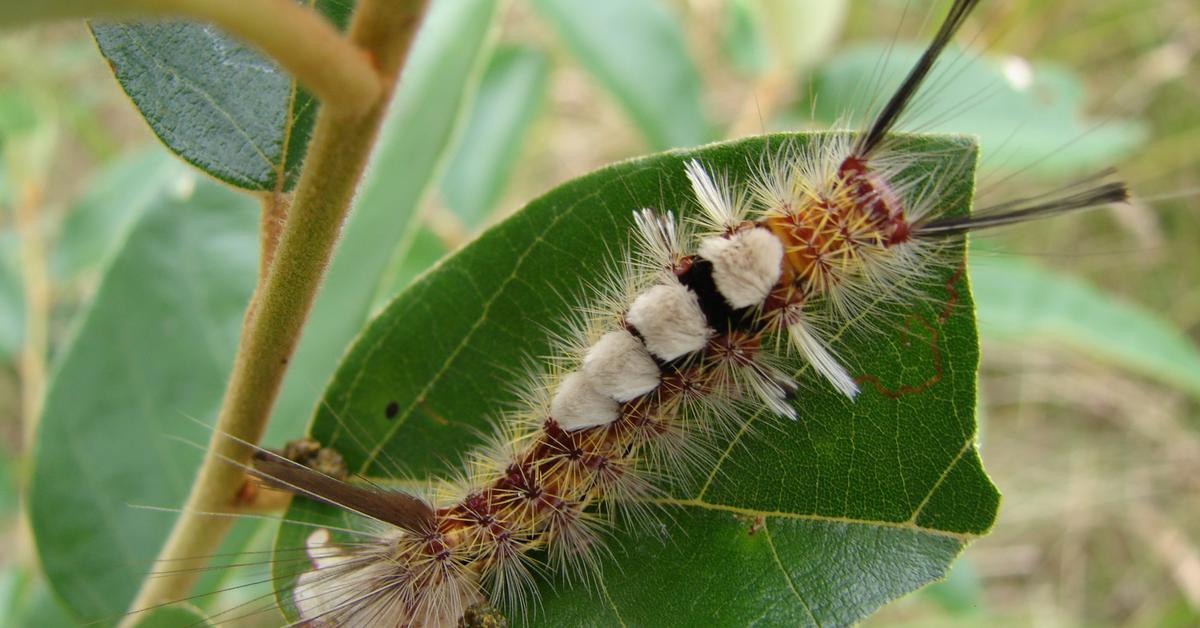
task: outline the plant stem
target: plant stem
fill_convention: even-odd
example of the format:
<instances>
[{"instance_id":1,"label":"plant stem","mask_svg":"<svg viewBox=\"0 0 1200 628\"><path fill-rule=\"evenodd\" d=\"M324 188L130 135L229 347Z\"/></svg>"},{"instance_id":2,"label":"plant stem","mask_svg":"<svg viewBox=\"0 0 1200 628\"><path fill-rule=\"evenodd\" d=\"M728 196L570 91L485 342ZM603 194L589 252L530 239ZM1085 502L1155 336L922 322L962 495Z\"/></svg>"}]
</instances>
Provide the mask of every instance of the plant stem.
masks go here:
<instances>
[{"instance_id":1,"label":"plant stem","mask_svg":"<svg viewBox=\"0 0 1200 628\"><path fill-rule=\"evenodd\" d=\"M261 200L260 235L259 284L264 282L273 260L292 201L292 195L286 192L274 191L263 195ZM279 181L282 185L282 176Z\"/></svg>"},{"instance_id":2,"label":"plant stem","mask_svg":"<svg viewBox=\"0 0 1200 628\"><path fill-rule=\"evenodd\" d=\"M233 369L207 454L182 512L158 558L171 564L171 574L148 577L131 607L134 612L185 598L205 561L201 557L213 552L231 522L228 518L207 516L203 513L229 512L244 477L243 467L253 451L232 439L258 443L289 359L293 351L366 162L391 93L425 7L425 0L359 0L349 32L350 40L370 53L386 80L384 94L364 115L354 116L333 108L321 108L299 181L269 271L256 291L254 316L248 316L238 348Z\"/></svg>"},{"instance_id":3,"label":"plant stem","mask_svg":"<svg viewBox=\"0 0 1200 628\"><path fill-rule=\"evenodd\" d=\"M175 16L209 21L260 49L311 90L324 105L360 115L378 101L382 86L372 58L343 38L336 28L316 12L291 0L41 0L37 2L0 2L0 27L13 27L44 20L91 18L114 19L154 16Z\"/></svg>"}]
</instances>

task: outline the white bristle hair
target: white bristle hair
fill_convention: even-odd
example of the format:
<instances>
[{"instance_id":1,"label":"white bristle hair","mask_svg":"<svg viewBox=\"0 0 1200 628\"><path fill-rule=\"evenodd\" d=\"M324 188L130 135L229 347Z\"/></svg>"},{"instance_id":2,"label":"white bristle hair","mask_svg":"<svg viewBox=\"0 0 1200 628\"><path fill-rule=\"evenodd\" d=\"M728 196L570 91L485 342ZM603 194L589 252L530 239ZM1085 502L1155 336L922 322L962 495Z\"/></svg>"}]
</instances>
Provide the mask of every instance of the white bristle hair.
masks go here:
<instances>
[{"instance_id":1,"label":"white bristle hair","mask_svg":"<svg viewBox=\"0 0 1200 628\"><path fill-rule=\"evenodd\" d=\"M698 205L702 211L699 220L702 225L715 232L731 231L746 219L749 209L746 196L741 189L731 186L723 173L710 174L697 160L691 159L684 166Z\"/></svg>"},{"instance_id":2,"label":"white bristle hair","mask_svg":"<svg viewBox=\"0 0 1200 628\"><path fill-rule=\"evenodd\" d=\"M681 245L680 232L672 212L661 214L649 208L644 208L632 213L636 227L634 231L634 244L630 257L639 267L652 275L668 272L685 256Z\"/></svg>"},{"instance_id":3,"label":"white bristle hair","mask_svg":"<svg viewBox=\"0 0 1200 628\"><path fill-rule=\"evenodd\" d=\"M859 389L853 378L841 362L819 337L809 322L800 317L788 326L788 334L793 346L806 361L839 392L852 400L858 395Z\"/></svg>"}]
</instances>

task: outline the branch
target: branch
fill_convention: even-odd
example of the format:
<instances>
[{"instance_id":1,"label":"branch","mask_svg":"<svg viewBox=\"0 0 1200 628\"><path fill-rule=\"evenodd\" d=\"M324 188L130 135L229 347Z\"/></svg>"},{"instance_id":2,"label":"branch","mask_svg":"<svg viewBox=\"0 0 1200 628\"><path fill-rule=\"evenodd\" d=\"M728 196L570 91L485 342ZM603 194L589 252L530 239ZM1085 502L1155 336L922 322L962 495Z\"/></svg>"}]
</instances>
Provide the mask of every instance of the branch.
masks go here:
<instances>
[{"instance_id":1,"label":"branch","mask_svg":"<svg viewBox=\"0 0 1200 628\"><path fill-rule=\"evenodd\" d=\"M264 281L274 259L275 252L285 224L289 209L292 203L292 197L290 193L277 191L263 194L261 198L260 237L259 284Z\"/></svg>"},{"instance_id":2,"label":"branch","mask_svg":"<svg viewBox=\"0 0 1200 628\"><path fill-rule=\"evenodd\" d=\"M259 49L278 63L318 97L323 104L352 114L361 114L378 101L382 87L380 77L369 56L346 39L320 14L291 0L42 0L38 1L0 2L0 28L11 28L39 21L74 18L123 19L151 17L173 17L197 19L213 23Z\"/></svg>"},{"instance_id":3,"label":"branch","mask_svg":"<svg viewBox=\"0 0 1200 628\"><path fill-rule=\"evenodd\" d=\"M147 578L131 607L133 613L185 597L204 563L203 557L214 551L232 520L205 516L209 512L229 512L244 478L244 470L228 461L246 464L253 451L234 439L256 444L262 434L288 362L292 354L366 162L391 93L425 7L424 0L359 0L349 34L350 40L373 55L387 81L382 97L362 116L347 115L344 111L323 107L319 114L310 148L267 275L255 291L253 315L247 317L222 407L203 463L184 508L158 558L173 565L172 574ZM132 623L132 613L125 622Z\"/></svg>"}]
</instances>

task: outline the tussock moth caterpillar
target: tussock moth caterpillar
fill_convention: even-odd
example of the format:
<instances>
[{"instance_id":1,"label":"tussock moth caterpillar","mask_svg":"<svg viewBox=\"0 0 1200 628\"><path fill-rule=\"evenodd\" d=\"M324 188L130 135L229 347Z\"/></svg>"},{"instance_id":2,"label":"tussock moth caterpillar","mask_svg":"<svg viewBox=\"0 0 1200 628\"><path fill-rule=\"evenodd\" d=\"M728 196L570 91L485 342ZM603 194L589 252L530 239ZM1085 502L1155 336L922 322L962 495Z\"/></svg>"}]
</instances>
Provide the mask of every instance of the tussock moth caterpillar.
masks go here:
<instances>
[{"instance_id":1,"label":"tussock moth caterpillar","mask_svg":"<svg viewBox=\"0 0 1200 628\"><path fill-rule=\"evenodd\" d=\"M910 77L861 136L830 135L805 146L775 146L749 182L727 181L699 160L685 164L696 204L703 210L701 224L678 223L666 207L635 212L636 254L563 342L549 373L532 376L521 407L509 417L492 444L473 460L454 496L427 497L341 484L264 452L257 472L268 480L375 520L379 527L355 543L338 543L321 530L310 535L308 552L314 568L303 573L290 601L301 619L318 624L372 625L453 624L466 608L487 599L519 614L528 596L537 553L575 580L595 578L606 522L597 512L616 508L639 518L641 506L674 478L659 475L705 466L713 455L705 439L739 430L747 408L768 408L779 417L795 419L804 399L800 386L826 386L853 400L864 380L849 369L832 340L830 328L854 323L883 299L902 303L918 297L901 288L944 264L943 243L972 230L1125 199L1122 184L1087 181L1049 197L1021 199L964 216L952 213L939 180L959 173L916 171L900 140L888 134L933 63L976 2L959 1ZM798 383L784 368L785 355L800 360L821 377Z\"/></svg>"}]
</instances>

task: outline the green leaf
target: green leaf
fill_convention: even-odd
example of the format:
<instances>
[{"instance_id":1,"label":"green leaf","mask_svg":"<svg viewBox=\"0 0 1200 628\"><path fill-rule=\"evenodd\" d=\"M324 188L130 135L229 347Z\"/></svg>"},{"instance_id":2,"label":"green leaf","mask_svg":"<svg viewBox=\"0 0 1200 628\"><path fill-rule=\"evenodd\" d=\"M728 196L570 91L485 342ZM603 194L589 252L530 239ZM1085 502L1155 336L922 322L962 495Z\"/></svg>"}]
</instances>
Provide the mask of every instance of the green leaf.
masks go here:
<instances>
[{"instance_id":1,"label":"green leaf","mask_svg":"<svg viewBox=\"0 0 1200 628\"><path fill-rule=\"evenodd\" d=\"M17 515L20 504L20 495L17 481L21 474L21 466L6 446L0 447L0 521L6 521Z\"/></svg>"},{"instance_id":2,"label":"green leaf","mask_svg":"<svg viewBox=\"0 0 1200 628\"><path fill-rule=\"evenodd\" d=\"M60 600L55 597L42 574L34 567L17 563L10 563L0 573L0 622L7 626L35 626L39 628L73 628L78 626L78 622L71 617Z\"/></svg>"},{"instance_id":3,"label":"green leaf","mask_svg":"<svg viewBox=\"0 0 1200 628\"><path fill-rule=\"evenodd\" d=\"M853 371L890 388L931 382L917 392L889 397L870 386L852 403L800 370L799 422L763 415L745 418L751 426L725 444L719 463L665 499L667 540L648 530L617 532L601 589L566 586L559 578L538 587L543 598L534 622L547 625L641 625L848 624L892 599L941 576L966 542L990 529L999 497L981 466L975 447L974 401L977 348L970 292L953 266L912 305L879 308L879 332L843 335L838 349L853 362ZM352 470L383 479L401 464L409 480L448 476L462 455L492 430L488 422L515 400L508 381L529 358L548 354L551 332L577 304L564 299L603 277L611 252L629 241L632 208L655 207L680 211L685 219L695 210L682 164L694 156L742 181L767 148L787 141L808 142L812 134L757 138L650 156L613 165L569 182L539 198L418 279L365 329L338 369L311 426L312 436L342 452ZM960 137L914 136L908 147L930 159L972 160L975 146ZM949 183L947 206L963 211L969 205L970 179ZM324 521L330 509L297 499L287 517ZM308 530L284 525L276 547L299 546ZM923 325L903 325L920 320L938 332L932 337ZM952 301L951 316L943 320L939 313Z\"/></svg>"},{"instance_id":4,"label":"green leaf","mask_svg":"<svg viewBox=\"0 0 1200 628\"><path fill-rule=\"evenodd\" d=\"M210 622L218 625L253 626L280 626L286 623L273 601L273 588L270 575L272 569L271 554L278 526L276 512L264 518L243 518L235 522L210 561L210 569L193 585L192 590L203 595L191 601L202 611L206 612ZM306 556L294 554L283 560L306 560Z\"/></svg>"},{"instance_id":5,"label":"green leaf","mask_svg":"<svg viewBox=\"0 0 1200 628\"><path fill-rule=\"evenodd\" d=\"M36 129L42 122L41 117L37 111L31 95L19 89L2 89L0 93L0 145L12 137L26 134Z\"/></svg>"},{"instance_id":6,"label":"green leaf","mask_svg":"<svg viewBox=\"0 0 1200 628\"><path fill-rule=\"evenodd\" d=\"M1028 64L1011 57L986 56L951 48L933 71L917 99L921 107L901 123L925 132L957 132L979 135L984 167L1019 169L1035 163L1037 172L1047 177L1108 166L1134 149L1145 136L1145 129L1135 121L1106 120L1102 123L1084 118L1085 94L1079 80L1066 69L1049 63ZM870 95L891 93L920 56L923 47L900 43L890 46L876 44L855 47L841 53L819 68L813 80L812 93L821 95L815 102L816 117L826 122L864 120L864 108L874 103ZM810 102L797 103L797 114L808 116Z\"/></svg>"},{"instance_id":7,"label":"green leaf","mask_svg":"<svg viewBox=\"0 0 1200 628\"><path fill-rule=\"evenodd\" d=\"M544 95L548 70L547 60L540 51L527 47L507 46L494 51L481 80L461 135L441 179L440 190L445 203L470 227L476 227L494 207L512 170L526 132Z\"/></svg>"},{"instance_id":8,"label":"green leaf","mask_svg":"<svg viewBox=\"0 0 1200 628\"><path fill-rule=\"evenodd\" d=\"M379 312L397 294L406 287L418 276L429 269L448 252L442 239L428 227L421 225L408 247L393 261L378 295L373 303L372 312Z\"/></svg>"},{"instance_id":9,"label":"green leaf","mask_svg":"<svg viewBox=\"0 0 1200 628\"><path fill-rule=\"evenodd\" d=\"M174 605L155 609L144 614L133 624L134 628L207 628L211 625L198 610L184 605Z\"/></svg>"},{"instance_id":10,"label":"green leaf","mask_svg":"<svg viewBox=\"0 0 1200 628\"><path fill-rule=\"evenodd\" d=\"M1101 360L1115 364L1166 383L1200 397L1200 350L1186 334L1158 315L1100 290L1076 278L1057 273L1016 258L973 255L971 267L971 276L977 300L980 331L985 338L1028 343L1059 343Z\"/></svg>"},{"instance_id":11,"label":"green leaf","mask_svg":"<svg viewBox=\"0 0 1200 628\"><path fill-rule=\"evenodd\" d=\"M732 0L726 4L725 51L741 69L750 74L758 74L772 65L784 69L789 77L798 69L810 66L828 52L839 37L849 4L844 0Z\"/></svg>"},{"instance_id":12,"label":"green leaf","mask_svg":"<svg viewBox=\"0 0 1200 628\"><path fill-rule=\"evenodd\" d=\"M932 584L921 591L923 597L937 604L945 613L958 618L980 614L986 607L986 601L982 578L978 573L972 561L965 557L956 562L944 580Z\"/></svg>"},{"instance_id":13,"label":"green leaf","mask_svg":"<svg viewBox=\"0 0 1200 628\"><path fill-rule=\"evenodd\" d=\"M243 313L256 277L257 202L214 182L200 181L189 198L169 198L147 209L103 274L90 309L85 312L51 376L34 451L29 507L40 558L52 586L80 618L112 624L125 611L174 520L172 513L150 513L133 506L180 507L202 452L173 438L199 443L207 442L209 434L190 419L213 423L231 364Z\"/></svg>"},{"instance_id":14,"label":"green leaf","mask_svg":"<svg viewBox=\"0 0 1200 628\"><path fill-rule=\"evenodd\" d=\"M27 575L24 570L14 564L6 564L0 571L0 617L7 618L14 617L20 605L20 599Z\"/></svg>"},{"instance_id":15,"label":"green leaf","mask_svg":"<svg viewBox=\"0 0 1200 628\"><path fill-rule=\"evenodd\" d=\"M15 355L23 344L25 307L22 279L20 275L19 254L16 233L10 229L0 230L0 362L6 362Z\"/></svg>"},{"instance_id":16,"label":"green leaf","mask_svg":"<svg viewBox=\"0 0 1200 628\"><path fill-rule=\"evenodd\" d=\"M158 202L175 187L189 184L188 169L169 153L155 146L118 158L104 168L88 185L81 197L70 206L61 224L51 260L52 273L60 281L74 279L81 273L97 266L147 207Z\"/></svg>"},{"instance_id":17,"label":"green leaf","mask_svg":"<svg viewBox=\"0 0 1200 628\"><path fill-rule=\"evenodd\" d=\"M533 0L533 6L558 33L566 46L578 60L617 100L653 148L660 149L701 144L714 138L714 128L704 111L701 98L702 82L688 51L678 18L659 0L608 0L604 2L580 2L573 0Z\"/></svg>"},{"instance_id":18,"label":"green leaf","mask_svg":"<svg viewBox=\"0 0 1200 628\"><path fill-rule=\"evenodd\" d=\"M260 52L209 25L188 22L150 21L142 22L94 22L91 27L98 46L112 68L119 83L166 146L197 167L230 184L253 190L290 189L296 182L315 119L318 102L291 77ZM352 0L309 0L316 10L342 29L355 5Z\"/></svg>"},{"instance_id":19,"label":"green leaf","mask_svg":"<svg viewBox=\"0 0 1200 628\"><path fill-rule=\"evenodd\" d=\"M755 10L751 0L731 0L725 4L722 25L722 48L724 53L741 73L753 76L760 74L770 65L771 55L756 19Z\"/></svg>"},{"instance_id":20,"label":"green leaf","mask_svg":"<svg viewBox=\"0 0 1200 628\"><path fill-rule=\"evenodd\" d=\"M11 199L12 195L11 182L9 181L8 166L3 159L0 159L0 205L6 208L11 207ZM5 220L9 220L9 216L5 216ZM4 145L0 143L0 148Z\"/></svg>"},{"instance_id":21,"label":"green leaf","mask_svg":"<svg viewBox=\"0 0 1200 628\"><path fill-rule=\"evenodd\" d=\"M433 183L435 170L450 141L469 80L476 65L496 8L496 0L462 0L433 3L420 29L362 187L287 374L270 423L268 441L295 438L340 357L369 316L371 306L398 249L406 249L415 229L410 223L424 191Z\"/></svg>"}]
</instances>

